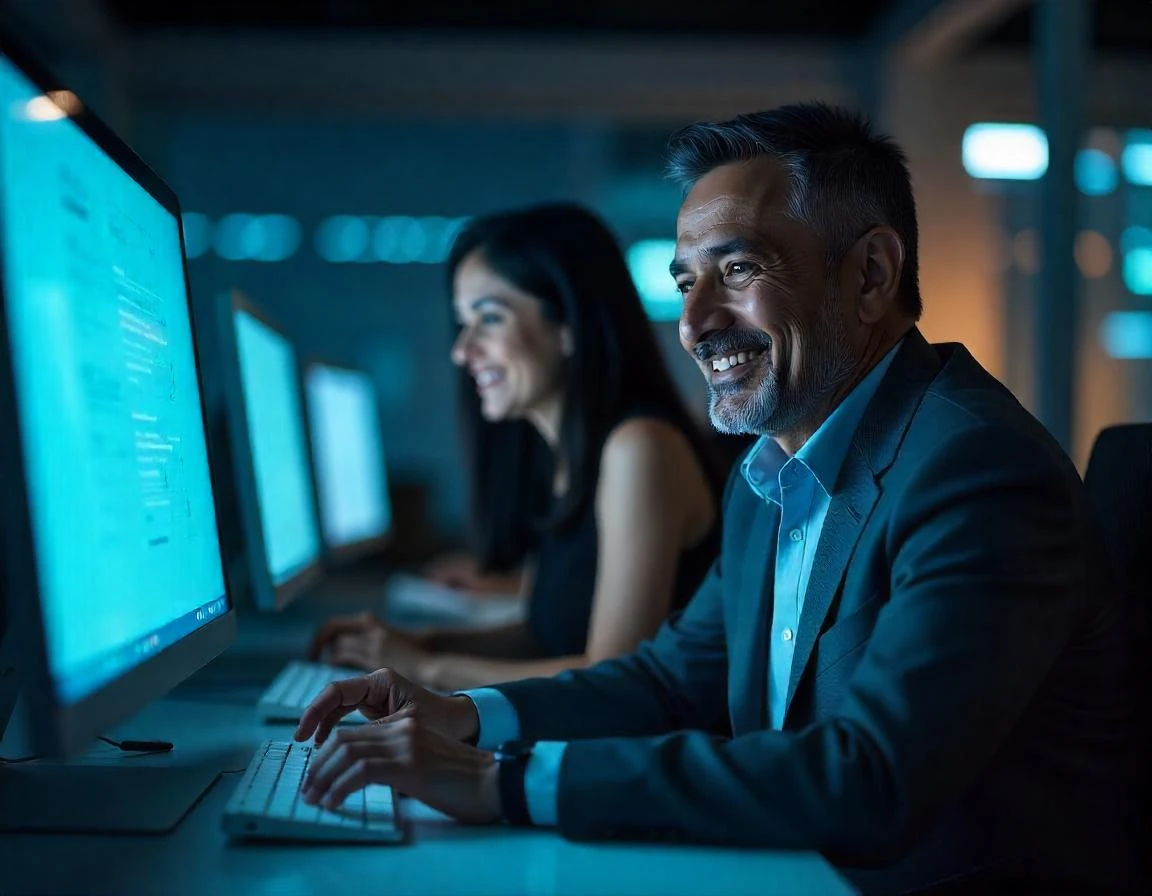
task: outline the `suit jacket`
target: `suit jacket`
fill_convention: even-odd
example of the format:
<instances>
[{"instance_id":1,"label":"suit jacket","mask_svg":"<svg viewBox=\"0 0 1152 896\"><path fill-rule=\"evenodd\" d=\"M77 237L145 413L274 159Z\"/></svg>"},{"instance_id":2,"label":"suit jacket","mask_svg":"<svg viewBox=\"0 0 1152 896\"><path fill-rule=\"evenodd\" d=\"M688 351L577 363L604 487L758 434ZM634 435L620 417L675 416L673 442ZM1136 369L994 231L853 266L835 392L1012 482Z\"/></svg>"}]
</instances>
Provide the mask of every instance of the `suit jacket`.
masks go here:
<instances>
[{"instance_id":1,"label":"suit jacket","mask_svg":"<svg viewBox=\"0 0 1152 896\"><path fill-rule=\"evenodd\" d=\"M561 833L575 839L673 839L822 851L866 891L890 892L1004 879L1089 880L1096 887L1127 875L1134 854L1126 828L1124 780L1134 753L1122 603L1108 582L1080 478L1064 453L1034 418L959 345L929 345L916 329L906 337L861 421L834 489L797 631L783 731L769 729L766 701L777 507L758 498L734 470L725 495L722 554L688 607L632 655L558 677L500 686L517 710L525 739L569 740L558 781L558 820ZM729 739L710 734L726 707L734 735Z\"/></svg>"}]
</instances>

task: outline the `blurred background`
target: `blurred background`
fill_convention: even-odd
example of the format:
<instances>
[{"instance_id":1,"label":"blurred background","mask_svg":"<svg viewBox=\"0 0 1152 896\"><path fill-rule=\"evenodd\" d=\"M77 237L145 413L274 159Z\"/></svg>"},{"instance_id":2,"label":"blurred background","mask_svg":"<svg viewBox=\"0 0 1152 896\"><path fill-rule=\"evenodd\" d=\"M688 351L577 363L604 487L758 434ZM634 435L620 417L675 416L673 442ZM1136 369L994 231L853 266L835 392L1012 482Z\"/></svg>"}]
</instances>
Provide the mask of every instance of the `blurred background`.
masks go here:
<instances>
[{"instance_id":1,"label":"blurred background","mask_svg":"<svg viewBox=\"0 0 1152 896\"><path fill-rule=\"evenodd\" d=\"M409 4L345 0L199 0L2 0L6 22L174 187L183 203L194 303L208 317L225 289L240 288L293 333L303 354L361 365L378 381L401 550L419 555L461 538L465 494L456 442L454 374L447 358L453 330L442 260L456 231L468 216L549 199L577 199L603 214L624 246L672 367L693 409L704 419L704 383L676 340L678 298L667 273L680 194L662 175L663 150L670 132L683 124L814 98L865 108L910 156L920 213L924 332L931 341L960 341L1049 425L1083 470L1093 437L1105 424L1152 419L1152 2L1143 0L718 0L588 0L579 4L454 0ZM205 328L204 362L212 364L211 328Z\"/></svg>"}]
</instances>

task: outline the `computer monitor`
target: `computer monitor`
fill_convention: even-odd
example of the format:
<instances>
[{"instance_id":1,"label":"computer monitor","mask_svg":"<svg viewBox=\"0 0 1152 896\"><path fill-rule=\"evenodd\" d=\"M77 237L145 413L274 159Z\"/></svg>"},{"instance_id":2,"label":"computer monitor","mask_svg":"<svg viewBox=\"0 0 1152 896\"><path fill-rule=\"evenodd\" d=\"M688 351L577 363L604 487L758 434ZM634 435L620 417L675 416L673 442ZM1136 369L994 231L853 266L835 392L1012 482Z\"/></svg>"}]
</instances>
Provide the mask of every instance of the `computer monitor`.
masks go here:
<instances>
[{"instance_id":1,"label":"computer monitor","mask_svg":"<svg viewBox=\"0 0 1152 896\"><path fill-rule=\"evenodd\" d=\"M229 414L229 434L236 503L243 531L248 579L247 591L256 610L278 611L304 592L321 574L322 547L315 494L313 487L299 365L295 347L285 332L243 294L233 291L225 300L223 365L229 374L225 390Z\"/></svg>"},{"instance_id":2,"label":"computer monitor","mask_svg":"<svg viewBox=\"0 0 1152 896\"><path fill-rule=\"evenodd\" d=\"M306 366L305 387L314 476L318 496L322 533L327 557L331 565L340 566L383 550L391 533L392 513L387 480L377 393L371 376L364 371L325 362L313 361Z\"/></svg>"},{"instance_id":3,"label":"computer monitor","mask_svg":"<svg viewBox=\"0 0 1152 896\"><path fill-rule=\"evenodd\" d=\"M223 570L177 198L158 176L50 76L0 38L0 420L0 485L7 616L19 632L17 665L28 711L21 724L35 752L71 758L102 733L173 687L222 651L235 637L235 621ZM9 810L21 791L20 766L0 766L0 791ZM53 778L40 776L35 787L42 803L49 800ZM96 770L100 782L129 767L103 765ZM127 785L119 807L131 812L133 786Z\"/></svg>"}]
</instances>

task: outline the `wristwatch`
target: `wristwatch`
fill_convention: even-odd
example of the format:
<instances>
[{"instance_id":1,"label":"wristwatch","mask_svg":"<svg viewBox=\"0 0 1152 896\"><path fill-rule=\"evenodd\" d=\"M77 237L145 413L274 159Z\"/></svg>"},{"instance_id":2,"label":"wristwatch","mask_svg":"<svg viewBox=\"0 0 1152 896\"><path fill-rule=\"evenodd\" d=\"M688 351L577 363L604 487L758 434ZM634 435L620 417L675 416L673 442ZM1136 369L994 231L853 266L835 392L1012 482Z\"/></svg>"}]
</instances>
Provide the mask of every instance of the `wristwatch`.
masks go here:
<instances>
[{"instance_id":1,"label":"wristwatch","mask_svg":"<svg viewBox=\"0 0 1152 896\"><path fill-rule=\"evenodd\" d=\"M526 799L525 782L526 766L532 754L533 743L524 741L509 741L500 744L494 753L498 766L498 786L502 813L506 822L513 826L530 826L531 822Z\"/></svg>"}]
</instances>

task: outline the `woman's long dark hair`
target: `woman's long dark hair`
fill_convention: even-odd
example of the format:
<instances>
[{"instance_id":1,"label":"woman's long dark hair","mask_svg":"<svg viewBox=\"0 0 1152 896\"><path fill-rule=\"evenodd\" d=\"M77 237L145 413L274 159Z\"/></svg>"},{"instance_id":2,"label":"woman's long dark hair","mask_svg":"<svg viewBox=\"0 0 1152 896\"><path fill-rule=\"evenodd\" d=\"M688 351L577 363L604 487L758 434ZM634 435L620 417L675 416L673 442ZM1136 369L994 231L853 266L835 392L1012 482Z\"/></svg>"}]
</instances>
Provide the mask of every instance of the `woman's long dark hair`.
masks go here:
<instances>
[{"instance_id":1,"label":"woman's long dark hair","mask_svg":"<svg viewBox=\"0 0 1152 896\"><path fill-rule=\"evenodd\" d=\"M575 204L551 204L474 219L458 236L448 257L449 289L461 261L478 251L486 266L542 303L545 318L570 327L574 350L564 366L563 406L558 451L567 464L568 490L549 511L555 458L531 424L523 420L494 423L483 421L473 378L462 368L459 376L461 420L470 486L470 541L483 569L509 570L524 560L542 529L560 530L575 521L595 496L602 448L609 431L633 408L681 423L689 433L693 426L666 368L660 350L622 254L612 234L595 215Z\"/></svg>"}]
</instances>

